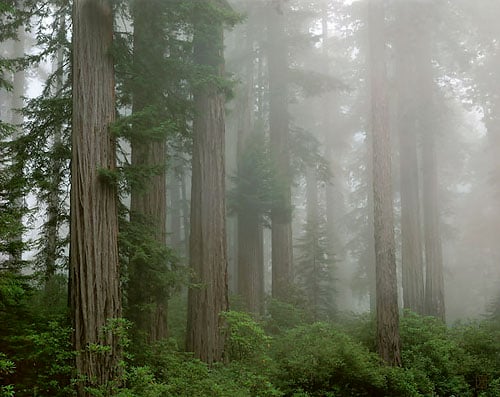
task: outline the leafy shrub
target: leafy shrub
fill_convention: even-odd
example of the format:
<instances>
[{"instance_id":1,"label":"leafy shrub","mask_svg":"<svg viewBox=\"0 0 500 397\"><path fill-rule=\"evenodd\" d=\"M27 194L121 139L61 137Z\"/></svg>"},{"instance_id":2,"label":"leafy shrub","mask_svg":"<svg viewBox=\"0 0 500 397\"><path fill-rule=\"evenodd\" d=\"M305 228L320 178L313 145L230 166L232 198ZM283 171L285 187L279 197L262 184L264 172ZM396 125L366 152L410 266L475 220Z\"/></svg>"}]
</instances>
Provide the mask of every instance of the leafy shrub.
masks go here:
<instances>
[{"instance_id":1,"label":"leafy shrub","mask_svg":"<svg viewBox=\"0 0 500 397\"><path fill-rule=\"evenodd\" d=\"M276 363L276 383L288 396L298 392L311 396L373 396L381 394L386 387L386 380L378 356L353 340L347 335L337 330L330 325L321 323L298 327L288 332L282 337L276 340L273 347L273 357Z\"/></svg>"},{"instance_id":2,"label":"leafy shrub","mask_svg":"<svg viewBox=\"0 0 500 397\"><path fill-rule=\"evenodd\" d=\"M307 313L301 308L298 305L274 299L270 299L267 306L268 315L265 326L266 331L271 334L278 334L298 326L305 324L308 320Z\"/></svg>"},{"instance_id":3,"label":"leafy shrub","mask_svg":"<svg viewBox=\"0 0 500 397\"><path fill-rule=\"evenodd\" d=\"M462 370L465 374L467 381L474 389L476 393L480 393L486 390L494 397L495 390L499 385L498 380L500 377L500 324L496 321L476 321L466 324L461 324L457 325L453 328L454 336L458 344L468 354L468 361L462 364ZM498 395L500 396L500 390Z\"/></svg>"},{"instance_id":4,"label":"leafy shrub","mask_svg":"<svg viewBox=\"0 0 500 397\"><path fill-rule=\"evenodd\" d=\"M264 375L257 375L248 368L237 363L228 366L220 364L211 367L197 359L193 358L191 354L178 351L174 340L158 342L151 347L148 353L149 359L146 367L136 368L129 371L127 388L120 392L120 396L154 397L158 396L167 397L183 397L202 396L225 397L248 397L253 396L272 397L281 395L274 388Z\"/></svg>"},{"instance_id":5,"label":"leafy shrub","mask_svg":"<svg viewBox=\"0 0 500 397\"><path fill-rule=\"evenodd\" d=\"M435 318L420 316L411 312L406 312L401 319L400 331L402 344L402 358L404 367L412 370L420 392L424 394L432 394L442 396L457 395L463 397L472 395L471 390L465 376L470 363L470 358L453 337L451 332L443 322Z\"/></svg>"},{"instance_id":6,"label":"leafy shrub","mask_svg":"<svg viewBox=\"0 0 500 397\"><path fill-rule=\"evenodd\" d=\"M490 382L488 386L487 390L483 391L478 394L478 397L500 397L500 378L497 378Z\"/></svg>"},{"instance_id":7,"label":"leafy shrub","mask_svg":"<svg viewBox=\"0 0 500 397\"><path fill-rule=\"evenodd\" d=\"M10 360L9 360L5 354L0 352L0 380L3 384L3 376L13 373L15 369L15 364ZM0 387L0 397L9 397L14 396L14 385L6 385Z\"/></svg>"},{"instance_id":8,"label":"leafy shrub","mask_svg":"<svg viewBox=\"0 0 500 397\"><path fill-rule=\"evenodd\" d=\"M250 314L243 312L229 311L223 314L227 326L228 336L226 350L230 361L236 360L241 361L245 361L258 359L264 356L270 341L270 337L266 335L262 327L253 320Z\"/></svg>"}]
</instances>

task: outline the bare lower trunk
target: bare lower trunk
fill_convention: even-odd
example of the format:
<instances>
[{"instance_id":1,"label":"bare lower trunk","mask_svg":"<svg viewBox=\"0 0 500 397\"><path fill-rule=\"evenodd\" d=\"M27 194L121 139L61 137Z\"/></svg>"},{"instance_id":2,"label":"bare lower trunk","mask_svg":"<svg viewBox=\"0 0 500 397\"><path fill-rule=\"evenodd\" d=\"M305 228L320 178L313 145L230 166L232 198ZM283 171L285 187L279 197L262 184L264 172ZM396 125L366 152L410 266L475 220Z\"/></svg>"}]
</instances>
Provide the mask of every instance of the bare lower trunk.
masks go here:
<instances>
[{"instance_id":1,"label":"bare lower trunk","mask_svg":"<svg viewBox=\"0 0 500 397\"><path fill-rule=\"evenodd\" d=\"M228 310L228 297L225 200L225 125L224 96L220 89L211 83L206 83L196 89L194 96L195 114L193 125L193 139L190 250L190 263L194 279L188 293L188 314L186 348L203 361L209 363L223 360L226 336L224 330L224 322L220 314ZM223 29L221 25L207 20L203 9L204 3L196 14L196 20L194 42L194 56L197 63L211 68L219 76L223 76Z\"/></svg>"},{"instance_id":2,"label":"bare lower trunk","mask_svg":"<svg viewBox=\"0 0 500 397\"><path fill-rule=\"evenodd\" d=\"M385 37L384 33L385 25L383 3L378 0L371 0L369 13L370 41L372 120L374 216L375 251L376 257L376 291L377 345L378 351L383 360L391 365L401 365L399 327L399 320L394 236L390 142L385 59Z\"/></svg>"},{"instance_id":3,"label":"bare lower trunk","mask_svg":"<svg viewBox=\"0 0 500 397\"><path fill-rule=\"evenodd\" d=\"M170 229L169 233L171 246L180 253L183 253L183 240L181 230L182 232L182 216L181 193L181 179L182 175L174 168L170 173L169 183L170 209L169 207L170 221Z\"/></svg>"},{"instance_id":4,"label":"bare lower trunk","mask_svg":"<svg viewBox=\"0 0 500 397\"><path fill-rule=\"evenodd\" d=\"M426 314L434 316L444 321L445 316L444 288L442 246L441 242L439 221L440 217L438 205L438 187L435 145L433 135L425 134L423 144L423 162L424 166L423 173L424 199L424 220L425 242L426 275L425 298L425 310Z\"/></svg>"},{"instance_id":5,"label":"bare lower trunk","mask_svg":"<svg viewBox=\"0 0 500 397\"><path fill-rule=\"evenodd\" d=\"M308 231L311 235L313 246L309 249L313 250L311 259L312 263L312 278L313 282L309 293L312 309L312 315L313 321L318 321L320 308L319 306L320 282L320 261L318 257L321 253L317 249L320 245L319 239L321 234L318 232L319 226L318 190L316 173L314 168L308 167L306 171L306 183L307 189L306 193L307 205L307 224L311 226L314 229Z\"/></svg>"},{"instance_id":6,"label":"bare lower trunk","mask_svg":"<svg viewBox=\"0 0 500 397\"><path fill-rule=\"evenodd\" d=\"M263 240L263 229L258 215L252 214L246 216L242 214L238 218L238 291L241 295L248 311L252 313L262 313L264 292L263 290L264 282L264 263Z\"/></svg>"},{"instance_id":7,"label":"bare lower trunk","mask_svg":"<svg viewBox=\"0 0 500 397\"><path fill-rule=\"evenodd\" d=\"M99 386L110 391L110 383L116 380L120 372L118 364L121 358L117 335L104 327L121 316L120 279L117 238L118 232L117 196L114 185L98 170L115 171L115 144L108 127L115 117L113 61L109 53L113 35L113 22L111 6L107 1L75 0L73 7L73 127L71 181L71 203L70 294L74 325L74 338L76 355L76 367L78 374L85 377L78 390L78 396L90 396L89 392L84 390L84 386Z\"/></svg>"},{"instance_id":8,"label":"bare lower trunk","mask_svg":"<svg viewBox=\"0 0 500 397\"><path fill-rule=\"evenodd\" d=\"M189 252L189 246L190 224L190 208L189 203L190 199L187 192L187 186L189 179L185 170L183 170L180 176L181 180L181 198L182 214L183 236L184 250L186 258L188 260Z\"/></svg>"}]
</instances>

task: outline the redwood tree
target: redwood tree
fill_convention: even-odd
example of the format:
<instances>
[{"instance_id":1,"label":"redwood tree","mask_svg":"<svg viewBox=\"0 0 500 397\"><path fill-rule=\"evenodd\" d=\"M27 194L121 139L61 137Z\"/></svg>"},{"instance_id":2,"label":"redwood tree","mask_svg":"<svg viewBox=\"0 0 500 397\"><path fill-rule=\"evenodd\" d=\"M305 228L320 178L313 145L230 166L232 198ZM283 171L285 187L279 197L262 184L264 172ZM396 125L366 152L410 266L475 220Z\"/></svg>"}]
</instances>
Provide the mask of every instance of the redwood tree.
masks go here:
<instances>
[{"instance_id":1,"label":"redwood tree","mask_svg":"<svg viewBox=\"0 0 500 397\"><path fill-rule=\"evenodd\" d=\"M374 228L376 264L376 297L377 345L378 351L383 360L392 365L401 365L397 288L393 212L390 141L387 90L385 55L385 37L384 33L385 23L384 2L377 0L370 0L369 7L370 63L371 73L371 120L373 155Z\"/></svg>"},{"instance_id":2,"label":"redwood tree","mask_svg":"<svg viewBox=\"0 0 500 397\"><path fill-rule=\"evenodd\" d=\"M269 118L271 157L275 168L276 178L280 185L277 189L271 215L272 230L272 294L274 298L285 299L292 279L293 254L292 250L291 181L289 142L288 87L288 50L285 26L285 5L283 0L273 2L270 6L268 29L268 64L269 86Z\"/></svg>"},{"instance_id":3,"label":"redwood tree","mask_svg":"<svg viewBox=\"0 0 500 397\"><path fill-rule=\"evenodd\" d=\"M163 31L166 23L163 15L169 5L162 1L133 1L132 6L134 29L133 62L134 78L131 83L134 121L131 139L131 164L138 172L142 171L149 175L140 182L132 184L131 197L131 222L140 235L135 235L142 254L132 251L129 267L129 288L128 292L129 318L135 323L134 334L141 340L152 342L167 337L167 313L168 293L165 276L168 271L168 255L162 255L162 249L166 244L166 211L167 207L166 186L166 171L167 155L165 134L156 132L160 123L166 119L163 101L165 78L162 74L167 40Z\"/></svg>"},{"instance_id":4,"label":"redwood tree","mask_svg":"<svg viewBox=\"0 0 500 397\"><path fill-rule=\"evenodd\" d=\"M416 11L414 2L402 2L399 6L397 15L401 29L407 29L409 33L400 35L396 39L396 73L398 96L398 116L397 125L399 136L401 193L402 282L403 286L403 299L404 307L421 314L424 312L424 267L420 203L418 148L417 140L418 132L418 104L415 96L417 89L417 81L416 77L419 72L417 65L418 55L416 49L417 42L420 38L414 16Z\"/></svg>"},{"instance_id":5,"label":"redwood tree","mask_svg":"<svg viewBox=\"0 0 500 397\"><path fill-rule=\"evenodd\" d=\"M114 78L113 60L110 54L113 37L113 16L110 2L106 0L75 0L73 8L73 122L71 184L70 296L74 330L74 347L77 352L76 367L78 374L86 378L78 387L78 396L90 396L85 386L109 389L119 373L118 363L121 357L117 335L106 326L121 316L120 282L117 239L118 231L117 193L108 176L115 170L115 143L108 127L115 119Z\"/></svg>"},{"instance_id":6,"label":"redwood tree","mask_svg":"<svg viewBox=\"0 0 500 397\"><path fill-rule=\"evenodd\" d=\"M228 309L225 194L225 97L221 85L224 68L223 45L223 32L221 2L214 0L206 0L197 3L194 7L194 59L198 68L205 73L209 73L210 77L194 81L194 106L192 167L190 253L190 264L193 274L192 284L188 293L188 310L186 346L188 351L192 351L196 357L208 363L222 360L224 355L225 337L221 313Z\"/></svg>"}]
</instances>

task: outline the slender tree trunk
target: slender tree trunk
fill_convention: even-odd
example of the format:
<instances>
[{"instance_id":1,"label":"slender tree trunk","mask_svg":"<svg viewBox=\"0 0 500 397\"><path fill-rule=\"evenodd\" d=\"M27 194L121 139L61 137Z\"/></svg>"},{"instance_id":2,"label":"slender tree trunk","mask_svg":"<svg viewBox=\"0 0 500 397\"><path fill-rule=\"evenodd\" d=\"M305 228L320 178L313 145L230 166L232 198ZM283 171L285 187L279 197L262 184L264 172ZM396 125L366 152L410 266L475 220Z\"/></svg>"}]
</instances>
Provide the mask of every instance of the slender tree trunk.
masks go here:
<instances>
[{"instance_id":1,"label":"slender tree trunk","mask_svg":"<svg viewBox=\"0 0 500 397\"><path fill-rule=\"evenodd\" d=\"M424 211L425 247L426 273L425 308L426 314L434 316L444 321L445 317L444 288L442 247L441 242L439 221L440 217L438 205L438 185L435 142L432 133L424 132L423 147L423 179L424 199L423 197Z\"/></svg>"},{"instance_id":2,"label":"slender tree trunk","mask_svg":"<svg viewBox=\"0 0 500 397\"><path fill-rule=\"evenodd\" d=\"M51 173L50 191L48 196L47 209L48 218L47 223L47 234L45 264L45 283L49 282L55 274L57 270L58 244L59 239L60 217L60 202L59 191L62 180L61 172L63 164L56 154L56 158L51 161L53 161ZM64 52L61 46L57 51L56 62L55 66L57 75L56 82L56 95L59 95L63 89L64 79L63 70ZM62 144L62 140L61 131L56 131L53 138L53 144L52 149L53 153L57 153ZM59 19L59 35L66 35L66 30L65 15L61 15Z\"/></svg>"},{"instance_id":3,"label":"slender tree trunk","mask_svg":"<svg viewBox=\"0 0 500 397\"><path fill-rule=\"evenodd\" d=\"M225 114L224 107L225 99L221 89L209 82L196 87L194 95L195 115L193 126L193 142L191 208L190 263L194 275L193 284L188 293L188 315L186 348L204 362L211 363L223 360L225 344L224 322L220 314L228 309L228 297L225 200ZM195 15L194 50L195 63L211 68L217 76L222 77L224 68L223 49L223 29L221 24L211 21L203 10L207 5L218 7L217 2L209 0L200 5Z\"/></svg>"},{"instance_id":4,"label":"slender tree trunk","mask_svg":"<svg viewBox=\"0 0 500 397\"><path fill-rule=\"evenodd\" d=\"M319 230L318 188L315 168L308 167L306 171L306 179L307 219L307 224L309 227L307 232L311 233L312 247L309 248L312 250L312 278L313 282L310 287L312 287L310 291L310 299L312 307L312 312L313 320L317 321L319 317L319 299L320 287L319 283L320 279L320 261L318 257L319 253L316 248L320 246L318 228Z\"/></svg>"},{"instance_id":5,"label":"slender tree trunk","mask_svg":"<svg viewBox=\"0 0 500 397\"><path fill-rule=\"evenodd\" d=\"M271 154L276 171L278 190L277 197L273 206L271 217L272 223L272 294L274 298L285 299L288 295L288 288L292 280L293 264L291 210L291 181L289 143L289 125L287 83L288 78L287 49L285 27L284 4L279 3L280 7L277 12L274 3L271 7L268 28L268 64L270 104L269 117L271 148Z\"/></svg>"},{"instance_id":6,"label":"slender tree trunk","mask_svg":"<svg viewBox=\"0 0 500 397\"><path fill-rule=\"evenodd\" d=\"M181 176L180 172L181 165L173 168L169 174L169 181L170 201L171 203L169 212L170 214L170 242L172 247L182 254L183 252L182 223L182 214L181 191Z\"/></svg>"},{"instance_id":7,"label":"slender tree trunk","mask_svg":"<svg viewBox=\"0 0 500 397\"><path fill-rule=\"evenodd\" d=\"M391 365L401 365L399 327L399 320L394 236L390 140L387 101L387 90L385 56L385 38L384 31L385 23L383 2L379 0L370 0L369 7L369 20L371 83L373 158L374 223L376 263L376 291L377 345L379 353L383 360Z\"/></svg>"},{"instance_id":8,"label":"slender tree trunk","mask_svg":"<svg viewBox=\"0 0 500 397\"><path fill-rule=\"evenodd\" d=\"M24 101L26 78L25 70L19 70L13 75L11 110L11 124L17 128L13 138L16 139L21 135L23 126L23 118L22 111L24 107ZM12 55L15 58L21 58L24 56L26 36L25 28L22 24L17 31L17 40L13 40ZM13 239L14 244L12 245L13 249L10 255L10 260L14 263L16 268L18 267L22 259L22 232L19 232ZM23 200L22 193L21 192L15 201L15 206L20 209L23 205ZM16 167L16 178L22 179L22 170ZM22 225L22 217L19 212L17 222ZM22 8L22 1L19 6Z\"/></svg>"},{"instance_id":9,"label":"slender tree trunk","mask_svg":"<svg viewBox=\"0 0 500 397\"><path fill-rule=\"evenodd\" d=\"M187 260L189 255L190 217L190 205L189 207L190 198L187 191L187 186L189 182L188 172L183 168L180 176L181 190L182 219L183 233L183 238L184 250Z\"/></svg>"},{"instance_id":10,"label":"slender tree trunk","mask_svg":"<svg viewBox=\"0 0 500 397\"><path fill-rule=\"evenodd\" d=\"M419 172L417 138L417 123L418 115L415 101L416 77L419 72L416 68L415 50L415 41L420 38L417 34L412 6L408 3L401 3L398 15L402 27L410 29L410 34L402 35L396 39L397 61L397 87L399 95L398 123L400 160L401 198L402 267L403 302L404 307L420 314L424 313L424 284L422 235L419 184Z\"/></svg>"},{"instance_id":11,"label":"slender tree trunk","mask_svg":"<svg viewBox=\"0 0 500 397\"><path fill-rule=\"evenodd\" d=\"M78 387L78 396L90 396L89 392L84 390L84 386L101 386L108 390L111 382L115 381L120 372L119 365L121 354L116 334L104 328L111 321L121 317L120 279L117 238L118 233L117 194L112 182L100 173L100 169L113 172L115 168L115 143L108 127L115 119L114 80L113 61L109 53L113 38L113 17L110 3L103 0L76 0L73 5L73 125L71 183L71 198L70 297L73 316L75 349L78 353L76 359L77 374L87 377Z\"/></svg>"}]
</instances>

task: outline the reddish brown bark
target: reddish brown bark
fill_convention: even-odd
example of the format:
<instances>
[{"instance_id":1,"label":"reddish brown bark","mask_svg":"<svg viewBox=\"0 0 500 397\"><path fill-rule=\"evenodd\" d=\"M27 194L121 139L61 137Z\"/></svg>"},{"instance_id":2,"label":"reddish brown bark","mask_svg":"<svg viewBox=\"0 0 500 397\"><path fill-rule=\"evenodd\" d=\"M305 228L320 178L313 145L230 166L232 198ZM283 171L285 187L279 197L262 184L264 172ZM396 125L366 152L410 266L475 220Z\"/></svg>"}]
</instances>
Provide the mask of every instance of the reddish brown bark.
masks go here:
<instances>
[{"instance_id":1,"label":"reddish brown bark","mask_svg":"<svg viewBox=\"0 0 500 397\"><path fill-rule=\"evenodd\" d=\"M402 275L403 297L404 307L418 313L423 314L424 310L424 296L423 251L420 202L418 149L417 140L418 130L417 125L418 117L417 104L415 96L416 92L417 61L418 55L415 47L416 41L420 39L414 17L415 5L408 2L404 2L399 5L398 19L403 29L409 29L409 33L396 38L397 63L398 117L398 122L397 126L399 134L401 196Z\"/></svg>"},{"instance_id":2,"label":"reddish brown bark","mask_svg":"<svg viewBox=\"0 0 500 397\"><path fill-rule=\"evenodd\" d=\"M373 182L374 224L376 267L376 297L377 345L378 351L383 360L391 365L401 365L399 327L399 319L397 289L393 212L390 140L385 57L384 13L383 2L379 0L370 0L369 7L370 58L371 76L372 130L373 160Z\"/></svg>"},{"instance_id":3,"label":"reddish brown bark","mask_svg":"<svg viewBox=\"0 0 500 397\"><path fill-rule=\"evenodd\" d=\"M224 359L225 338L224 323L221 313L228 310L227 262L226 249L225 182L225 98L222 90L213 83L205 82L197 86L194 94L195 114L193 126L192 182L191 197L190 265L193 273L193 284L188 293L188 314L186 348L204 362L211 363ZM202 5L196 16L194 43L194 54L197 64L210 67L217 76L223 76L223 25L205 19Z\"/></svg>"},{"instance_id":4,"label":"reddish brown bark","mask_svg":"<svg viewBox=\"0 0 500 397\"><path fill-rule=\"evenodd\" d=\"M89 396L83 386L100 386L108 389L119 373L118 363L121 357L117 335L102 328L111 320L121 317L121 308L117 238L118 230L117 195L114 186L100 171L115 171L115 143L108 129L115 116L114 81L113 61L109 53L113 36L113 21L111 7L108 1L75 0L73 7L73 126L71 182L71 209L70 294L73 316L75 349L78 353L75 364L78 374L87 378L78 389L78 396ZM110 350L97 348L106 345Z\"/></svg>"},{"instance_id":5,"label":"reddish brown bark","mask_svg":"<svg viewBox=\"0 0 500 397\"><path fill-rule=\"evenodd\" d=\"M271 215L272 225L272 294L274 298L284 299L288 296L289 286L292 281L293 263L291 215L291 179L289 145L289 125L287 84L288 66L288 61L285 26L284 4L280 1L278 9L276 4L271 4L270 15L268 26L269 44L268 58L269 90L270 99L269 108L269 118L271 154L275 168L276 176L279 185Z\"/></svg>"}]
</instances>

